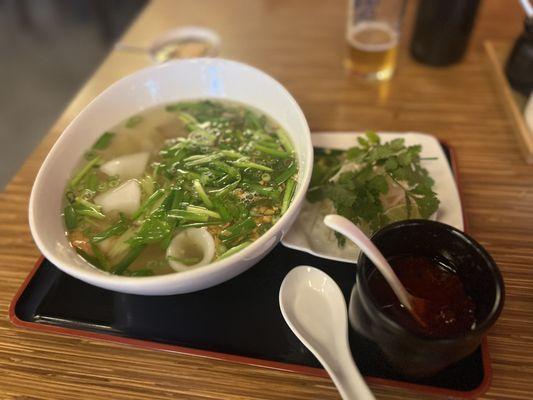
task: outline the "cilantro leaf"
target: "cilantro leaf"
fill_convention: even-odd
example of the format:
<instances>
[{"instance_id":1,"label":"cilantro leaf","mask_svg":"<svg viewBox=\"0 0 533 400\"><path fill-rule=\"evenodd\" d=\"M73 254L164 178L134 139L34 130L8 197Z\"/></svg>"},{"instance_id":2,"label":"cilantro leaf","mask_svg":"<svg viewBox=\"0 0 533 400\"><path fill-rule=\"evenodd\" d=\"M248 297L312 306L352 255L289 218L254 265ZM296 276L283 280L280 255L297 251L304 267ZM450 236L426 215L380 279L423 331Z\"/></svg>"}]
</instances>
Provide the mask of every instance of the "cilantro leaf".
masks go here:
<instances>
[{"instance_id":1,"label":"cilantro leaf","mask_svg":"<svg viewBox=\"0 0 533 400\"><path fill-rule=\"evenodd\" d=\"M404 191L404 214L407 218L419 215L423 218L429 218L439 208L439 201L433 189L434 183L428 172L420 163L420 154L423 148L419 145L406 146L403 137L382 144L379 136L373 132L367 132L365 136L357 137L358 144L344 152L315 149L315 163L310 187L307 194L308 201L315 202L329 199L337 212L355 223L369 227L372 232L377 230L391 222L385 211L391 206L383 202L392 184ZM355 164L357 168L348 168L349 172L344 172L335 177L339 170L348 163ZM346 238L336 234L339 246L343 246Z\"/></svg>"}]
</instances>

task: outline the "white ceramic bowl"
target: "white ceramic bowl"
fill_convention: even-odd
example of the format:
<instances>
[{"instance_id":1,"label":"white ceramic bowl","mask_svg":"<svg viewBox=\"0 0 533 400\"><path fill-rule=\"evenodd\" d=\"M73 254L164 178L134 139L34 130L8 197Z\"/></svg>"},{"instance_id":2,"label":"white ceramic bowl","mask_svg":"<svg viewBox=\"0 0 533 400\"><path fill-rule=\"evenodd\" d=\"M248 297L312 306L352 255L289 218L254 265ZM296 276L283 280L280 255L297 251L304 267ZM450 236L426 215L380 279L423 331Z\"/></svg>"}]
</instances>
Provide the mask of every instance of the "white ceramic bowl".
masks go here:
<instances>
[{"instance_id":1,"label":"white ceramic bowl","mask_svg":"<svg viewBox=\"0 0 533 400\"><path fill-rule=\"evenodd\" d=\"M31 195L29 209L30 228L35 242L43 254L62 271L93 285L121 292L148 295L165 295L191 292L210 287L232 278L259 261L277 244L293 223L302 205L312 172L313 152L308 124L300 107L284 87L271 77L257 69L237 62L220 59L201 58L174 61L141 70L116 82L97 97L80 113L64 131L47 156L37 176ZM190 271L151 277L127 277L111 275L92 266L76 254L67 241L63 220L61 216L62 198L67 181L83 154L103 132L122 120L151 107L177 101L204 98L227 99L247 104L268 114L285 128L292 140L296 150L299 167L299 180L292 204L284 215L269 231L245 249L230 257Z\"/></svg>"}]
</instances>

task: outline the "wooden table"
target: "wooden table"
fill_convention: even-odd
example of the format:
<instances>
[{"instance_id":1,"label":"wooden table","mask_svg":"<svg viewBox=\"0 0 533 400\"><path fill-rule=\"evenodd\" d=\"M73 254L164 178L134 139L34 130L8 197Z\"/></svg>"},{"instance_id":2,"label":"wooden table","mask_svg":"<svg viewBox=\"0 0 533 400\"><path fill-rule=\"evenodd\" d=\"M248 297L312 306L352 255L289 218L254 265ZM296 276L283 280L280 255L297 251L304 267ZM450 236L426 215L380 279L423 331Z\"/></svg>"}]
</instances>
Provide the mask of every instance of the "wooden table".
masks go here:
<instances>
[{"instance_id":1,"label":"wooden table","mask_svg":"<svg viewBox=\"0 0 533 400\"><path fill-rule=\"evenodd\" d=\"M462 62L449 68L430 68L417 64L408 57L407 48L414 4L410 3L398 72L391 82L378 84L366 83L346 74L342 67L344 44L345 1L316 0L182 1L162 0L150 3L121 41L133 45L146 45L161 32L178 25L202 24L218 31L223 40L221 56L250 63L271 74L285 85L301 105L313 130L362 130L366 129L429 132L445 140L456 149L469 231L490 251L501 268L507 285L506 307L489 337L494 375L492 386L484 399L530 399L533 391L533 168L523 163L493 83L481 42L488 38L514 40L521 28L522 15L516 1L484 0L482 4L468 54ZM105 61L74 99L2 194L0 212L0 399L71 399L75 398L140 399L186 398L191 399L331 399L339 397L330 380L193 357L139 349L70 337L57 336L14 328L7 318L9 302L38 257L38 252L31 239L27 218L28 197L36 172L50 147L68 123L96 95L117 79L150 63L145 56L114 51ZM404 391L374 387L377 397L383 399L425 398Z\"/></svg>"}]
</instances>

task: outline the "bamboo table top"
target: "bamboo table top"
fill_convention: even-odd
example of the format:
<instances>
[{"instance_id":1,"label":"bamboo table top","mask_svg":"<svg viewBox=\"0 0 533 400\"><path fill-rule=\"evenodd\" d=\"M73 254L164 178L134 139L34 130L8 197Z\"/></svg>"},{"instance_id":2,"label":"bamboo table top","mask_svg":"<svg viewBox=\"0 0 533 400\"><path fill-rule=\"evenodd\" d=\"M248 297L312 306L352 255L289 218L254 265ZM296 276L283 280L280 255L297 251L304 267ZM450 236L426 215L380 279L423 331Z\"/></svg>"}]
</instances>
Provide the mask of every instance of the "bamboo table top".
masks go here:
<instances>
[{"instance_id":1,"label":"bamboo table top","mask_svg":"<svg viewBox=\"0 0 533 400\"><path fill-rule=\"evenodd\" d=\"M463 62L448 68L431 68L415 63L408 55L407 48L415 3L410 2L396 77L388 83L374 84L362 82L344 72L342 65L344 46L345 2L316 0L225 0L161 0L150 3L120 41L126 44L144 46L164 30L181 25L204 25L217 31L222 37L221 56L249 63L269 73L287 87L302 107L312 130L365 130L416 131L434 134L455 147L469 232L489 250L501 268L506 284L507 293L505 309L488 337L494 375L491 387L483 399L529 399L533 390L533 211L533 166L524 163L496 89L482 44L487 39L513 41L521 29L523 16L516 1L486 0L482 3L468 52ZM83 398L118 399L162 399L175 398L198 399L335 399L339 397L330 380L201 358L140 349L93 340L54 335L16 328L8 320L9 303L36 260L38 252L31 239L27 218L28 197L36 173L48 150L64 128L89 101L114 81L150 63L145 55L113 51L86 83L18 173L0 196L0 399L62 399ZM378 399L418 399L427 397L402 390L373 386Z\"/></svg>"}]
</instances>

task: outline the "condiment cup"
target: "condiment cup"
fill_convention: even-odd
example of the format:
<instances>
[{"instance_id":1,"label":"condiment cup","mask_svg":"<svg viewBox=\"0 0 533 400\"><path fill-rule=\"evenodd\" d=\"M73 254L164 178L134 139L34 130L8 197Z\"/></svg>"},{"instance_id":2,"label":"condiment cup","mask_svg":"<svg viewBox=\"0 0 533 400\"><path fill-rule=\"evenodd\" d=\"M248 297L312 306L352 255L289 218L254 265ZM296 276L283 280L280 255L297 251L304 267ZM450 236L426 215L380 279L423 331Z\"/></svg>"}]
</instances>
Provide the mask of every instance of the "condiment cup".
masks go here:
<instances>
[{"instance_id":1,"label":"condiment cup","mask_svg":"<svg viewBox=\"0 0 533 400\"><path fill-rule=\"evenodd\" d=\"M504 283L498 267L492 258L482 246L468 235L446 224L427 220L406 220L389 225L374 234L371 239L386 258L409 255L436 258L444 261L455 269L463 284L466 292L476 304L476 324L473 329L452 337L441 339L429 338L413 332L402 326L383 312L377 304L376 299L369 287L369 279L373 273L379 273L369 259L362 252L358 260L357 271L357 280L352 290L349 307L350 326L358 333L375 342L393 367L401 374L412 377L423 377L433 375L475 351L490 327L494 324L501 312L504 301Z\"/></svg>"}]
</instances>

